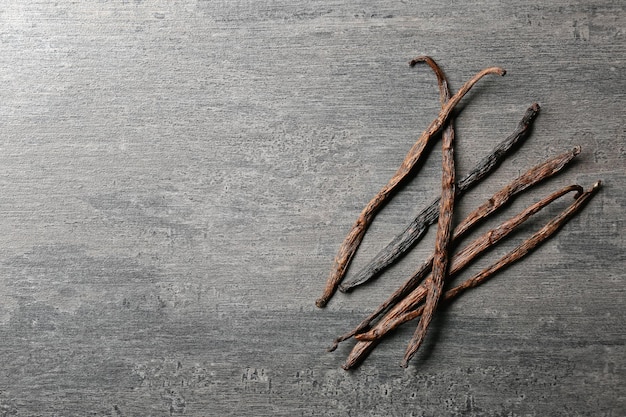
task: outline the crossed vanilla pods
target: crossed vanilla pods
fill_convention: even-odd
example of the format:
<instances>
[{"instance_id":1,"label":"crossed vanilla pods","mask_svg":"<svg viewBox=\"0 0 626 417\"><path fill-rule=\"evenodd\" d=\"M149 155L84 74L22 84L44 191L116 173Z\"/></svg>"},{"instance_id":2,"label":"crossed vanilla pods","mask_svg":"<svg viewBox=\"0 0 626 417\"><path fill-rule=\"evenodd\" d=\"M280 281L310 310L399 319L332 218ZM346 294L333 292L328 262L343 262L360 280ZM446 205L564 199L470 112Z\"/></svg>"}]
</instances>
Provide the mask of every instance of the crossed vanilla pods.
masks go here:
<instances>
[{"instance_id":1,"label":"crossed vanilla pods","mask_svg":"<svg viewBox=\"0 0 626 417\"><path fill-rule=\"evenodd\" d=\"M408 346L401 365L405 367L422 344L431 320L440 300L449 301L470 288L474 288L508 265L521 259L553 235L593 197L602 185L599 181L586 192L580 185L571 185L549 195L478 238L451 257L450 245L521 192L561 171L580 153L580 146L556 156L532 168L511 182L471 213L453 231L452 223L455 201L493 171L512 150L526 139L531 125L539 111L539 105L535 103L529 107L514 133L497 146L462 179L455 184L454 151L454 128L450 115L455 106L477 81L487 74L505 75L505 71L497 67L488 68L473 76L455 95L451 95L445 74L431 57L422 56L410 61L411 67L422 61L431 67L437 77L442 108L438 116L414 144L394 176L365 207L340 247L322 296L316 301L317 307L324 307L337 289L346 292L373 279L415 245L425 234L429 226L438 221L434 253L411 277L371 314L353 329L335 339L329 351L335 350L339 343L354 337L357 341L342 368L349 369L361 363L386 333L411 320L420 319L414 335ZM414 165L422 158L425 146L442 131L442 187L441 196L420 212L404 231L395 238L351 280L341 283L351 261L377 211L389 200L401 181L409 175ZM570 192L576 192L575 200L571 205L523 243L490 266L452 289L443 292L444 282L464 270L470 262L513 231L521 224L548 204Z\"/></svg>"}]
</instances>

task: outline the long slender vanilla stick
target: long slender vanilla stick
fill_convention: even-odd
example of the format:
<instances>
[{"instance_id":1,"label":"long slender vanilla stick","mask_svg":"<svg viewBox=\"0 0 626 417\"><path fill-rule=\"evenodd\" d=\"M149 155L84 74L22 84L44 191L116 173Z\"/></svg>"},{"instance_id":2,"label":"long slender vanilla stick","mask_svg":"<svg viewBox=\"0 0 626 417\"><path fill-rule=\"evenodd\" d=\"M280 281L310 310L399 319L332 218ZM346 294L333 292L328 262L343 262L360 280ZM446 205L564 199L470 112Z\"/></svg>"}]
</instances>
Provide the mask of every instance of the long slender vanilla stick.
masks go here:
<instances>
[{"instance_id":1,"label":"long slender vanilla stick","mask_svg":"<svg viewBox=\"0 0 626 417\"><path fill-rule=\"evenodd\" d=\"M438 115L421 135L417 141L411 148L397 171L389 181L364 208L339 249L322 295L316 302L317 306L321 308L325 306L336 291L338 286L343 278L348 267L362 240L367 229L378 211L389 199L402 181L407 177L414 167L421 159L425 148L430 141L443 127L455 107L470 89L484 76L490 74L504 75L507 71L498 67L491 67L482 70L464 84L460 90L442 107Z\"/></svg>"}]
</instances>

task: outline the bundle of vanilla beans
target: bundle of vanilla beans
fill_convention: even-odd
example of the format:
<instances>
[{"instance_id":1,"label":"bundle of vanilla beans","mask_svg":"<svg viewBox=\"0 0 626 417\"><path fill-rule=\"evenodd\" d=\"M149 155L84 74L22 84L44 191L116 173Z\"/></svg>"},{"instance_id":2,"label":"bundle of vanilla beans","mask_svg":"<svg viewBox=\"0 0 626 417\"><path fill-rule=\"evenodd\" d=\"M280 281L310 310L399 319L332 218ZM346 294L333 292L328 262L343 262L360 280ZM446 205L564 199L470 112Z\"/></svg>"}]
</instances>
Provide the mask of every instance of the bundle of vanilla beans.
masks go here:
<instances>
[{"instance_id":1,"label":"bundle of vanilla beans","mask_svg":"<svg viewBox=\"0 0 626 417\"><path fill-rule=\"evenodd\" d=\"M438 115L411 148L397 172L365 207L340 247L322 295L316 302L317 307L324 307L337 289L346 292L373 279L415 245L425 234L430 225L438 222L434 253L415 273L380 306L353 329L335 339L328 351L334 351L340 342L354 337L357 341L342 368L347 369L357 366L386 334L406 322L417 319L417 327L400 365L405 367L423 342L430 322L440 301L447 301L484 282L497 272L522 258L553 235L595 195L601 185L599 181L586 190L576 184L565 187L539 200L524 210L483 234L464 247L451 254L456 242L476 225L509 202L521 192L561 171L580 153L580 147L576 147L536 165L505 186L472 212L453 229L452 221L455 203L464 193L492 172L510 152L528 136L530 127L539 111L539 105L535 103L529 107L515 131L497 146L460 180L455 180L454 153L454 131L451 115L454 108L475 83L488 74L504 75L506 70L496 67L486 68L467 81L456 94L451 95L446 77L434 60L424 55L411 61L410 66L426 63L435 73L440 91L441 109ZM426 146L440 135L442 139L442 194L421 211L399 236L395 238L364 268L350 281L342 282L348 267L376 213L391 197L400 184L410 175L414 166L422 160ZM445 288L445 283L450 281L475 259L551 202L569 193L574 193L574 201L564 210L526 240L487 268L452 288Z\"/></svg>"}]
</instances>

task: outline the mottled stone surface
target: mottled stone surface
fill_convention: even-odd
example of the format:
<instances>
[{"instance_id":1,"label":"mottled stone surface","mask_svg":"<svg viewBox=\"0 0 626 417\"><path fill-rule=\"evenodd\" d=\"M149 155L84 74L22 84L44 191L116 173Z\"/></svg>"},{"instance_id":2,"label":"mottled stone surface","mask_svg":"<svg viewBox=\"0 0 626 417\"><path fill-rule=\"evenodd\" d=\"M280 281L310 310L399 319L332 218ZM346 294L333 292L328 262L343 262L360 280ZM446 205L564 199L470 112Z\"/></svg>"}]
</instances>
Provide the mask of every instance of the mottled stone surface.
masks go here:
<instances>
[{"instance_id":1,"label":"mottled stone surface","mask_svg":"<svg viewBox=\"0 0 626 417\"><path fill-rule=\"evenodd\" d=\"M4 0L0 9L0 312L0 416L569 416L618 416L626 414L626 183L626 6L622 0L483 2L452 1L105 1L60 2ZM350 341L333 353L324 352L332 338L350 328L382 301L432 250L434 232L374 284L348 296L339 293L323 311L315 307L338 246L362 207L393 173L414 140L436 114L439 104L434 75L425 68L409 68L407 61L418 54L430 54L444 67L454 90L483 66L502 65L509 74L482 80L463 102L457 121L457 165L460 176L514 128L527 106L537 100L543 108L528 142L479 187L466 195L457 207L459 219L520 172L554 154L581 144L583 151L574 167L520 197L490 225L562 185L605 180L602 192L553 239L528 258L462 298L435 317L425 345L406 370L398 366L413 326L407 326L382 343L358 370L348 373L339 368L351 346ZM436 145L418 174L377 217L348 273L354 273L439 192L441 152ZM568 203L560 201L471 268L474 272L527 236Z\"/></svg>"}]
</instances>

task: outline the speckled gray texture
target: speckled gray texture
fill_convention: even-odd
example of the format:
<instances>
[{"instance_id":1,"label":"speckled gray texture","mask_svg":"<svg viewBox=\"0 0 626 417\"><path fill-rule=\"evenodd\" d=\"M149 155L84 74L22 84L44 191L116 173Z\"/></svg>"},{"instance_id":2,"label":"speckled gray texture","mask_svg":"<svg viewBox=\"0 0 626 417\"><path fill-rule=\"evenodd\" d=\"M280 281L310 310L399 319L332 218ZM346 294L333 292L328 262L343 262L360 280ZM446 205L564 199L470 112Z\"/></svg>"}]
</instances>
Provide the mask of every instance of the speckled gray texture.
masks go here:
<instances>
[{"instance_id":1,"label":"speckled gray texture","mask_svg":"<svg viewBox=\"0 0 626 417\"><path fill-rule=\"evenodd\" d=\"M626 261L626 129L626 15L624 1L478 1L470 5L455 1L100 1L58 2L5 0L0 7L0 312L0 416L596 416L626 415ZM351 346L350 341L331 354L324 347L375 308L432 250L433 234L374 284L348 296L339 293L323 311L315 307L338 245L364 205L394 172L409 147L436 114L439 104L435 78L427 68L408 68L409 58L428 53L443 66L454 90L481 67L502 65L508 76L485 79L463 100L457 123L457 165L460 176L513 129L529 104L537 100L543 108L528 142L494 174L458 204L459 218L519 173L548 157L580 144L583 151L574 167L517 199L504 215L510 214L560 186L578 181L587 186L602 178L606 186L580 215L533 255L462 298L435 317L424 348L405 371L398 366L413 326L406 326L380 345L358 371L346 372L339 368ZM358 269L439 192L441 152L436 144L418 174L377 217L353 263ZM512 246L568 203L560 201L474 267L475 271Z\"/></svg>"}]
</instances>

